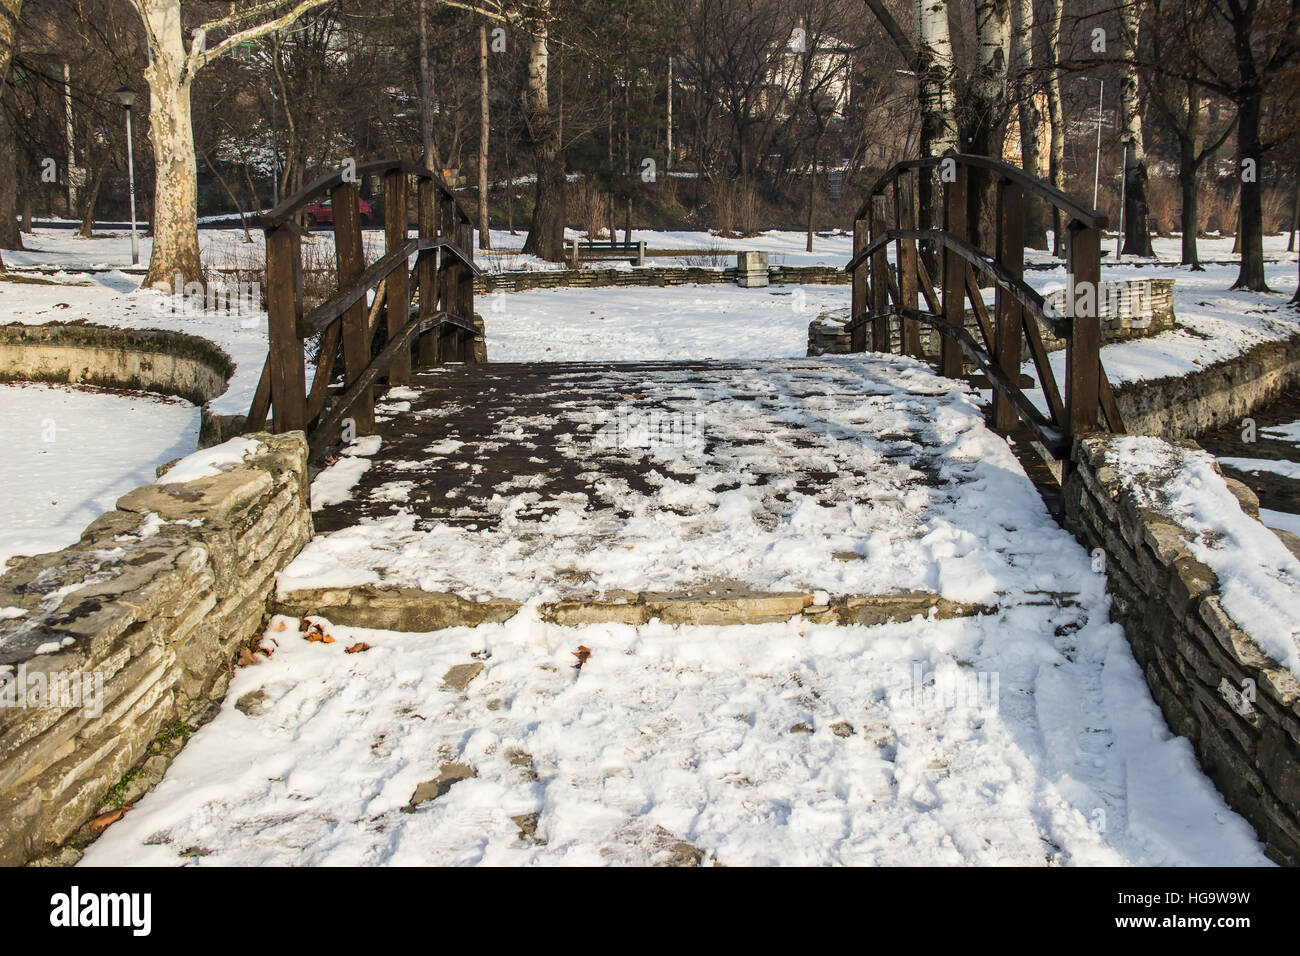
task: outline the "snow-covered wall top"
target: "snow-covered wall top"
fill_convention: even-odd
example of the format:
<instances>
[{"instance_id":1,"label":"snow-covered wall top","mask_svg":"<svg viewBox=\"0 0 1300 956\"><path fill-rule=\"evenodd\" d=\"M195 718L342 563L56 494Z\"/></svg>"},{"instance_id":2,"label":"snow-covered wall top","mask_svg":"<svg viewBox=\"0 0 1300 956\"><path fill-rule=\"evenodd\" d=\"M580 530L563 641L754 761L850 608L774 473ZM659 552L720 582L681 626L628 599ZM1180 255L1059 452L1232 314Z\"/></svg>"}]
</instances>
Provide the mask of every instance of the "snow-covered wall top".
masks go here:
<instances>
[{"instance_id":1,"label":"snow-covered wall top","mask_svg":"<svg viewBox=\"0 0 1300 956\"><path fill-rule=\"evenodd\" d=\"M1189 441L1172 444L1155 437L1105 435L1078 441L1064 491L1065 523L1094 554L1094 566L1106 574L1113 618L1123 625L1138 660L1173 732L1190 740L1206 771L1233 806L1255 826L1272 857L1280 863L1300 864L1300 608L1300 563L1278 536L1257 521L1258 505L1249 489L1226 482L1213 458Z\"/></svg>"}]
</instances>

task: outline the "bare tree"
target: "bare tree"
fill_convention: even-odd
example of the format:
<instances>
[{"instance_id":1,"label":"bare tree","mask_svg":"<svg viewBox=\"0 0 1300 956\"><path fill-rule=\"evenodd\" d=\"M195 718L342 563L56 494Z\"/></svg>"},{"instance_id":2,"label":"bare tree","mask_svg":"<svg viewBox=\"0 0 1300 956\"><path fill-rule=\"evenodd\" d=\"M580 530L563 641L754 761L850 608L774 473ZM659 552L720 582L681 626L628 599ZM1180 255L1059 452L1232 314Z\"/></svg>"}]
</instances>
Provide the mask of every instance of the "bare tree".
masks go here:
<instances>
[{"instance_id":1,"label":"bare tree","mask_svg":"<svg viewBox=\"0 0 1300 956\"><path fill-rule=\"evenodd\" d=\"M22 243L17 223L16 166L16 145L12 127L4 103L0 101L0 160L5 168L0 171L0 248L21 249ZM9 72L17 37L22 0L0 0L0 90L7 89ZM4 271L3 257L0 257L0 272Z\"/></svg>"},{"instance_id":2,"label":"bare tree","mask_svg":"<svg viewBox=\"0 0 1300 956\"><path fill-rule=\"evenodd\" d=\"M150 136L156 163L153 249L144 286L168 288L179 275L184 282L203 282L197 232L197 166L190 106L192 84L198 70L240 45L287 28L308 12L325 5L331 0L298 0L287 11L275 13L289 4L272 0L240 6L232 4L228 14L202 24L192 32L188 50L185 41L181 0L130 0L145 29L150 59L143 73L150 93ZM207 36L223 33L225 37L209 46Z\"/></svg>"}]
</instances>

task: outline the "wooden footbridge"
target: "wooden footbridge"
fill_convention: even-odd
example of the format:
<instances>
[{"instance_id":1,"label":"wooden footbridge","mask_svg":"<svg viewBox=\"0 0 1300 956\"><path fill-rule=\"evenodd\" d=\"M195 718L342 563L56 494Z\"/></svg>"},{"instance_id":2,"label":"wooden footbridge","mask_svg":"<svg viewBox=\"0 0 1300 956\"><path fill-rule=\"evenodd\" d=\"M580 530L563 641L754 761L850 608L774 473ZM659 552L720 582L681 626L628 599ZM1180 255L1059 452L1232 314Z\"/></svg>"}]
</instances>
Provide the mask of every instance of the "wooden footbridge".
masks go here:
<instances>
[{"instance_id":1,"label":"wooden footbridge","mask_svg":"<svg viewBox=\"0 0 1300 956\"><path fill-rule=\"evenodd\" d=\"M937 371L948 378L960 378L968 361L980 370L993 390L992 425L1003 433L1024 427L1047 456L1066 458L1075 436L1102 428L1120 432L1123 426L1099 358L1100 330L1093 303L1099 278L1101 233L1106 218L1016 167L982 156L954 155L899 163L879 179L856 217L850 328L855 351L890 352L895 341L902 353L922 358L919 329L925 323L943 336ZM350 177L339 171L312 184L265 215L270 348L246 430L305 431L315 458L339 444L345 421L356 436L374 432L376 390L414 383L440 366L474 364L481 356L482 324L473 311L473 231L470 216L443 180L430 170L395 160L364 163ZM1073 290L1091 290L1067 316L1057 315L1024 280L1023 208L1030 197L1058 208L1067 222L1068 270ZM332 293L309 309L304 292L299 215L305 207L328 196L333 203L338 282ZM366 176L382 176L386 224L383 254L368 264L364 258L357 181ZM996 233L991 253L971 242L976 193L993 190ZM1064 390L1055 379L1042 338L1043 329L1067 341ZM1022 341L1032 356L1038 379L1030 386L1021 374ZM966 330L967 309L978 319L978 338ZM990 313L981 289L996 287L996 302ZM941 214L921 197L937 194L941 183ZM1041 411L1027 392L1040 388L1047 409ZM520 373L521 388L546 378ZM309 387L305 376L309 360L318 369ZM937 263L940 281L935 281L926 260ZM412 204L417 235L408 235ZM441 420L424 418L424 428L436 428ZM342 376L334 371L341 351Z\"/></svg>"}]
</instances>

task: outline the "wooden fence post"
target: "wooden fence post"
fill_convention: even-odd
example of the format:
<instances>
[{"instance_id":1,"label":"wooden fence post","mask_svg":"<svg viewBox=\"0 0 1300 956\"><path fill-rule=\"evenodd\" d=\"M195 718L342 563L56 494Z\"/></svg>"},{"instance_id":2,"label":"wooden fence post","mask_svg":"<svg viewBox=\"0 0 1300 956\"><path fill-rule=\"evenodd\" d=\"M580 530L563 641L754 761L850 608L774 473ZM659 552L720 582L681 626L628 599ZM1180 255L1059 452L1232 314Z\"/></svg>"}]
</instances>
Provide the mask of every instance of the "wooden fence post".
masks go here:
<instances>
[{"instance_id":1,"label":"wooden fence post","mask_svg":"<svg viewBox=\"0 0 1300 956\"><path fill-rule=\"evenodd\" d=\"M896 249L896 259L898 266L901 305L905 308L916 310L919 304L918 293L917 247L916 240L906 239L898 242ZM917 171L913 170L908 174L909 186L905 192L900 188L898 179L895 180L895 220L899 229L916 229L916 187ZM901 322L901 332L900 353L918 358L922 357L919 323L915 319L903 318Z\"/></svg>"},{"instance_id":2,"label":"wooden fence post","mask_svg":"<svg viewBox=\"0 0 1300 956\"><path fill-rule=\"evenodd\" d=\"M867 272L869 263L861 262L853 269L852 286L850 322L860 321L867 311L868 291ZM853 253L855 257L869 244L869 220L855 220L854 231ZM866 351L866 326L862 325L854 328L851 333L851 351L856 352Z\"/></svg>"},{"instance_id":3,"label":"wooden fence post","mask_svg":"<svg viewBox=\"0 0 1300 956\"><path fill-rule=\"evenodd\" d=\"M417 277L419 292L419 316L422 320L437 312L438 284L438 249L429 249L421 252L417 261ZM436 184L432 179L420 178L417 189L418 213L418 233L421 239L436 237L438 231L438 212ZM420 368L429 368L438 362L437 333L434 329L420 333L417 349L417 363Z\"/></svg>"},{"instance_id":4,"label":"wooden fence post","mask_svg":"<svg viewBox=\"0 0 1300 956\"><path fill-rule=\"evenodd\" d=\"M890 311L887 245L881 244L871 257L871 296L872 310L875 315L872 324L873 351L888 353L892 351L890 337ZM884 196L872 196L871 201L871 240L875 241L885 235L887 228L882 208Z\"/></svg>"},{"instance_id":5,"label":"wooden fence post","mask_svg":"<svg viewBox=\"0 0 1300 956\"><path fill-rule=\"evenodd\" d=\"M360 190L355 182L345 182L334 188L331 193L338 278L338 288L342 290L354 285L365 269L365 263L358 202ZM343 313L341 335L347 388L362 375L370 361L370 336L367 324L367 308L364 298ZM368 388L360 393L347 414L354 420L356 435L368 435L374 432L373 390Z\"/></svg>"},{"instance_id":6,"label":"wooden fence post","mask_svg":"<svg viewBox=\"0 0 1300 956\"><path fill-rule=\"evenodd\" d=\"M1022 279L1024 255L1024 191L1021 185L1008 179L997 184L997 262L1014 277ZM1021 362L1021 307L1016 299L999 286L996 293L995 361L999 369L1013 381L1018 381ZM1017 411L999 391L993 390L993 425L995 429L1006 432L1014 430L1018 422Z\"/></svg>"},{"instance_id":7,"label":"wooden fence post","mask_svg":"<svg viewBox=\"0 0 1300 956\"><path fill-rule=\"evenodd\" d=\"M301 267L298 238L291 225L283 225L266 231L267 262L267 304L269 320L269 346L268 361L270 368L271 399L273 410L273 428L276 433L306 429L306 405L305 365L302 342L297 333L301 299Z\"/></svg>"},{"instance_id":8,"label":"wooden fence post","mask_svg":"<svg viewBox=\"0 0 1300 956\"><path fill-rule=\"evenodd\" d=\"M943 250L943 302L944 320L951 328L963 328L965 316L965 258L945 246ZM968 205L967 188L968 180L966 167L954 160L952 180L945 183L945 230L959 239L967 239L969 234L967 225ZM959 379L963 373L962 351L956 340L944 334L940 344L940 375Z\"/></svg>"},{"instance_id":9,"label":"wooden fence post","mask_svg":"<svg viewBox=\"0 0 1300 956\"><path fill-rule=\"evenodd\" d=\"M472 327L474 315L474 273L468 264L462 262L459 277L457 312L463 319L466 325ZM457 234L458 245L468 258L473 256L474 225L466 218L460 222ZM462 333L458 338L458 359L463 362L471 362L473 357L473 345L468 333Z\"/></svg>"},{"instance_id":10,"label":"wooden fence post","mask_svg":"<svg viewBox=\"0 0 1300 956\"><path fill-rule=\"evenodd\" d=\"M1070 333L1067 341L1065 406L1067 434L1070 439L1097 430L1099 407L1100 351L1099 301L1101 232L1074 219L1069 225L1067 292L1067 307L1069 311Z\"/></svg>"},{"instance_id":11,"label":"wooden fence post","mask_svg":"<svg viewBox=\"0 0 1300 956\"><path fill-rule=\"evenodd\" d=\"M407 174L399 168L387 172L384 181L385 236L385 253L392 253L406 243L407 223ZM385 279L386 301L386 326L390 341L399 335L409 320L410 294L410 276L408 263L404 261ZM395 356L389 368L388 379L390 385L405 385L410 383L412 367L410 348L404 348Z\"/></svg>"}]
</instances>

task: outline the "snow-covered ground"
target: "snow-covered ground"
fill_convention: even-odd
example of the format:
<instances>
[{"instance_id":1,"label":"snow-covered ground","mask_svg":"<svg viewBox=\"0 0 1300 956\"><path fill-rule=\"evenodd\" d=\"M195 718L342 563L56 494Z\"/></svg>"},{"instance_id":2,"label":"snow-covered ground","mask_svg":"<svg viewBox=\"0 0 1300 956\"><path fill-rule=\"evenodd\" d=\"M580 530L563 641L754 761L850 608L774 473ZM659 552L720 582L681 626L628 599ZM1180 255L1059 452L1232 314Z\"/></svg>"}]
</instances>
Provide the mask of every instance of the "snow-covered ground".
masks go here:
<instances>
[{"instance_id":1,"label":"snow-covered ground","mask_svg":"<svg viewBox=\"0 0 1300 956\"><path fill-rule=\"evenodd\" d=\"M1200 773L1188 741L1170 736L1118 626L1107 623L1096 576L1081 604L1019 603L989 617L862 628L791 623L737 627L596 625L575 629L547 625L527 611L507 623L419 635L326 626L336 643L306 643L292 618L271 623L272 660L237 671L219 717L195 734L159 786L89 848L86 865L582 865L690 862L731 865L1268 865L1255 836ZM573 667L580 646L592 652L580 670Z\"/></svg>"},{"instance_id":2,"label":"snow-covered ground","mask_svg":"<svg viewBox=\"0 0 1300 956\"><path fill-rule=\"evenodd\" d=\"M1075 590L1090 573L1072 540L1052 519L1006 443L989 429L965 385L937 377L919 361L896 356L853 356L778 362L571 372L554 377L536 406L512 395L506 412L486 431L460 423L457 407L403 395L412 422L432 422L433 443L419 442L397 460L374 438L364 438L315 480L313 499L328 486L335 501L378 452L382 483L366 492L379 515L314 539L280 575L280 589L384 584L454 592L467 597L552 598L625 590L675 590L734 580L759 590L823 590L848 596L925 589L955 601L996 603L1008 594ZM436 501L433 516L407 500L425 471L460 470L466 481ZM486 486L473 480L503 445L515 453Z\"/></svg>"},{"instance_id":3,"label":"snow-covered ground","mask_svg":"<svg viewBox=\"0 0 1300 956\"><path fill-rule=\"evenodd\" d=\"M0 435L6 450L0 461L0 569L12 555L45 553L76 543L86 525L104 511L113 509L118 498L138 485L153 483L156 466L194 451L200 420L199 410L188 402L158 396L35 384L0 385Z\"/></svg>"}]
</instances>

